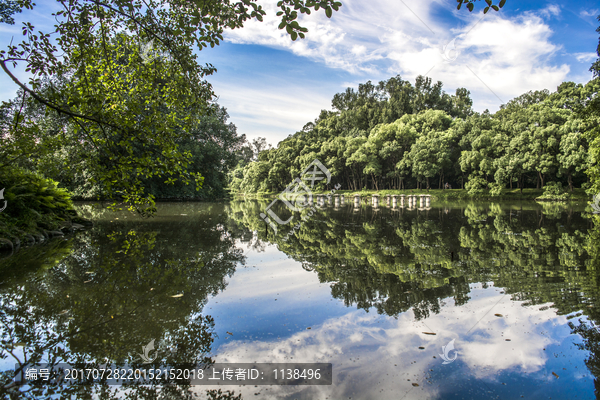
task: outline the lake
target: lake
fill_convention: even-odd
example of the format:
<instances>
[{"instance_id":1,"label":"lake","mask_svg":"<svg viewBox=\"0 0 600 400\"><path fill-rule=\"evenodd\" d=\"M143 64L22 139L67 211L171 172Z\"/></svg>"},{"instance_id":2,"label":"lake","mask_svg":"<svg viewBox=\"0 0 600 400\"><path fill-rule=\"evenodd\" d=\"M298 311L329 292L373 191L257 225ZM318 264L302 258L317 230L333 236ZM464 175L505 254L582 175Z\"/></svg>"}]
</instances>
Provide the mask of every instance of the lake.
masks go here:
<instances>
[{"instance_id":1,"label":"lake","mask_svg":"<svg viewBox=\"0 0 600 400\"><path fill-rule=\"evenodd\" d=\"M114 212L88 204L77 204L81 215L94 221L95 227L71 237L28 248L0 262L1 286L2 379L5 385L12 377L16 360L109 363L135 363L153 339L155 362L182 364L199 361L222 363L332 363L332 385L302 386L221 385L217 386L164 386L163 392L176 399L193 393L211 398L310 399L596 399L596 380L600 372L600 322L598 233L583 203L541 205L534 202L432 202L431 207L380 207L326 204L311 213L295 213L290 224L277 226L277 233L260 218L270 200L237 200L226 203L159 203L157 215L146 220L128 212ZM63 384L55 390L81 399L103 390L101 386ZM51 396L48 385L21 386L35 397ZM146 389L139 386L126 389L142 395ZM280 215L287 213L281 206L272 208ZM287 235L297 225L295 235Z\"/></svg>"}]
</instances>

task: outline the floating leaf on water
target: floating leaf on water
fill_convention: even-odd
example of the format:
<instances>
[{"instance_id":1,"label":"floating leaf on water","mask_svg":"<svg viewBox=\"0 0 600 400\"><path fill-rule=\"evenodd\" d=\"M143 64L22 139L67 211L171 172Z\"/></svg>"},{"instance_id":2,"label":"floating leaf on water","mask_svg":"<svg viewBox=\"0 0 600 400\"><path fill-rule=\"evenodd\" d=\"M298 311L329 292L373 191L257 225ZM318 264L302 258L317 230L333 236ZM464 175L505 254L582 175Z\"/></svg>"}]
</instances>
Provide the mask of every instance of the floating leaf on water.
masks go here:
<instances>
[{"instance_id":1,"label":"floating leaf on water","mask_svg":"<svg viewBox=\"0 0 600 400\"><path fill-rule=\"evenodd\" d=\"M93 281L91 280L86 281L82 282L85 284Z\"/></svg>"},{"instance_id":2,"label":"floating leaf on water","mask_svg":"<svg viewBox=\"0 0 600 400\"><path fill-rule=\"evenodd\" d=\"M92 274L95 272L87 271L86 270L85 274Z\"/></svg>"},{"instance_id":3,"label":"floating leaf on water","mask_svg":"<svg viewBox=\"0 0 600 400\"><path fill-rule=\"evenodd\" d=\"M503 317L503 315L501 314L493 314L497 317Z\"/></svg>"},{"instance_id":4,"label":"floating leaf on water","mask_svg":"<svg viewBox=\"0 0 600 400\"><path fill-rule=\"evenodd\" d=\"M64 310L59 313L60 314L64 314L68 313L68 310Z\"/></svg>"},{"instance_id":5,"label":"floating leaf on water","mask_svg":"<svg viewBox=\"0 0 600 400\"><path fill-rule=\"evenodd\" d=\"M312 327L307 327L307 330L310 330L311 328Z\"/></svg>"},{"instance_id":6,"label":"floating leaf on water","mask_svg":"<svg viewBox=\"0 0 600 400\"><path fill-rule=\"evenodd\" d=\"M14 347L23 347L27 344L23 342L18 342L20 343L16 343L15 342Z\"/></svg>"},{"instance_id":7,"label":"floating leaf on water","mask_svg":"<svg viewBox=\"0 0 600 400\"><path fill-rule=\"evenodd\" d=\"M419 349L425 349L425 347L419 346Z\"/></svg>"},{"instance_id":8,"label":"floating leaf on water","mask_svg":"<svg viewBox=\"0 0 600 400\"><path fill-rule=\"evenodd\" d=\"M505 339L505 341L511 341L511 339Z\"/></svg>"},{"instance_id":9,"label":"floating leaf on water","mask_svg":"<svg viewBox=\"0 0 600 400\"><path fill-rule=\"evenodd\" d=\"M171 296L173 298L178 298L183 296L183 294L179 294Z\"/></svg>"},{"instance_id":10,"label":"floating leaf on water","mask_svg":"<svg viewBox=\"0 0 600 400\"><path fill-rule=\"evenodd\" d=\"M423 334L430 335L436 335L436 333L430 332L422 332Z\"/></svg>"},{"instance_id":11,"label":"floating leaf on water","mask_svg":"<svg viewBox=\"0 0 600 400\"><path fill-rule=\"evenodd\" d=\"M234 334L228 331L225 332L229 335L233 335Z\"/></svg>"},{"instance_id":12,"label":"floating leaf on water","mask_svg":"<svg viewBox=\"0 0 600 400\"><path fill-rule=\"evenodd\" d=\"M412 383L413 388L414 387L418 387L420 385L417 383Z\"/></svg>"},{"instance_id":13,"label":"floating leaf on water","mask_svg":"<svg viewBox=\"0 0 600 400\"><path fill-rule=\"evenodd\" d=\"M558 380L559 376L559 375L554 372L552 372L552 376L553 374Z\"/></svg>"}]
</instances>

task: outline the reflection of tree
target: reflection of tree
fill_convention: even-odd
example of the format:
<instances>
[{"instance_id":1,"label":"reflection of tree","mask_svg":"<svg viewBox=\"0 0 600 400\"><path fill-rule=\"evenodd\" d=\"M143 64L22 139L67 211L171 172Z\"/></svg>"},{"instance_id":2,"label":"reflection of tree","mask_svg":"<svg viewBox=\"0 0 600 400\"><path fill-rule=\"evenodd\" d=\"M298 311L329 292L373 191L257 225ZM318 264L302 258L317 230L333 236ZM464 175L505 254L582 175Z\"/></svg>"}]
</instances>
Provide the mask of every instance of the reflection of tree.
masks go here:
<instances>
[{"instance_id":1,"label":"reflection of tree","mask_svg":"<svg viewBox=\"0 0 600 400\"><path fill-rule=\"evenodd\" d=\"M21 363L52 362L130 363L138 366L141 348L155 338L157 347L155 365L183 365L201 362L212 362L208 356L214 339L213 318L201 314L209 294L216 294L225 288L225 276L232 275L237 264L244 261L241 251L235 248L233 237L222 229L227 216L222 210L212 210L209 217L191 218L185 221L169 220L157 224L153 219L132 223L98 222L93 230L79 234L72 241L71 253L51 268L29 273L20 279L4 282L0 300L1 345L0 354L3 358L13 357ZM191 398L185 386L136 388L134 394L140 398L156 398L158 392L165 398ZM96 390L110 390L101 386L78 386L54 388L64 396L77 393L77 397L88 397ZM29 389L28 396L47 396L49 388L40 386ZM4 371L1 383L4 391L12 376L10 371ZM213 392L210 398L238 398L229 393ZM114 392L106 398L120 398L124 394L112 387ZM23 392L15 392L12 396L23 396Z\"/></svg>"},{"instance_id":2,"label":"reflection of tree","mask_svg":"<svg viewBox=\"0 0 600 400\"><path fill-rule=\"evenodd\" d=\"M582 350L587 352L585 363L588 368L594 377L595 394L596 398L600 398L600 314L598 298L599 278L598 273L600 265L600 216L593 216L594 227L589 230L585 247L591 259L587 260L587 269L595 273L589 275L588 287L595 288L594 296L589 298L586 305L582 305L582 311L572 316L567 317L572 319L569 323L572 333L580 335L583 341L576 345ZM577 318L576 323L574 317L579 317L585 313L587 318Z\"/></svg>"},{"instance_id":3,"label":"reflection of tree","mask_svg":"<svg viewBox=\"0 0 600 400\"><path fill-rule=\"evenodd\" d=\"M265 225L258 215L269 202L232 202L231 220L238 230L241 225L255 232L259 238L277 243L280 249L310 269L315 270L322 282L331 282L332 294L347 304L366 309L374 306L381 313L395 315L412 307L419 319L439 310L441 298L453 297L457 306L469 301L469 282L494 282L495 286L503 286L514 299L533 304L553 302L560 313L569 313L582 308L582 304L596 297L597 290L595 269L589 267L589 256L585 246L589 238L581 228L586 226L585 220L567 206L564 212L550 215L542 205L531 203L512 205L466 203L462 208L437 208L422 211L402 209L395 211L382 207L377 213L369 207L355 211L349 206L335 211L333 207L320 211L304 222L294 237L287 241L282 240L293 223L281 228L278 236L270 229L265 233Z\"/></svg>"},{"instance_id":4,"label":"reflection of tree","mask_svg":"<svg viewBox=\"0 0 600 400\"><path fill-rule=\"evenodd\" d=\"M267 234L259 214L269 202L232 202L231 222L238 230L242 227L255 232L260 239L275 242L281 250L302 263L305 269L316 271L321 282L330 282L332 295L348 306L354 305L367 310L373 306L379 313L394 316L409 309L413 310L417 319L439 312L442 299L452 297L457 306L469 301L469 284L475 282L503 287L513 300L525 301L525 305L552 303L558 314L586 315L578 323L570 322L572 331L584 338L580 348L590 352L585 363L595 378L596 394L600 399L600 217L596 217L594 227L568 204L524 203L518 205L469 203L461 207L434 208L428 211L391 210L383 208L376 212L368 207L355 212L349 207L321 210L302 224L295 237L287 241L281 240L290 228L279 228L285 232L275 236L270 229Z\"/></svg>"}]
</instances>

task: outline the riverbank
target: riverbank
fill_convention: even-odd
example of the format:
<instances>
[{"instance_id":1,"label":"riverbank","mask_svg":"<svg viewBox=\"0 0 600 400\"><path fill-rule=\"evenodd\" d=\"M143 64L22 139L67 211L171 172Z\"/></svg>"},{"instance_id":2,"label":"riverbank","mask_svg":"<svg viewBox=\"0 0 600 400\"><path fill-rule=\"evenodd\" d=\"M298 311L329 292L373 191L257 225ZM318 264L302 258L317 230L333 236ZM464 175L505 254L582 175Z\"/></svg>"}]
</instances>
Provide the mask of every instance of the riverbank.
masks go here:
<instances>
[{"instance_id":1,"label":"riverbank","mask_svg":"<svg viewBox=\"0 0 600 400\"><path fill-rule=\"evenodd\" d=\"M352 197L358 194L362 197L369 197L376 194L382 197L388 195L431 195L433 200L529 200L533 201L544 194L544 189L523 189L522 193L519 189L505 189L498 195L493 195L486 191L480 194L470 194L467 190L459 189L430 189L429 191L425 189L409 189L407 190L382 190L378 191L372 190L355 191L349 190L337 190L335 194L343 194L347 197ZM584 189L574 189L573 192L566 192L567 195L565 201L591 201L591 196L586 193ZM250 198L270 198L275 197L282 192L271 192L269 193L260 193L250 194L238 193L235 195ZM331 191L313 191L313 195L320 194L329 194Z\"/></svg>"}]
</instances>

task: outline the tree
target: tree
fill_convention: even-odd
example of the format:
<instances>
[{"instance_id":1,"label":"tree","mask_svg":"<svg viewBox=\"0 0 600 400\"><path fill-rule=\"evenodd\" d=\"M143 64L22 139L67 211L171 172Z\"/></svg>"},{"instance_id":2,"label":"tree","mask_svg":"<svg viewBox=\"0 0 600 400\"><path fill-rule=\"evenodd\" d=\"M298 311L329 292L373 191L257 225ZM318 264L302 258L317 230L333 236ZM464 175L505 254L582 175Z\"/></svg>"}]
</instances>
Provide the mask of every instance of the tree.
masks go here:
<instances>
[{"instance_id":1,"label":"tree","mask_svg":"<svg viewBox=\"0 0 600 400\"><path fill-rule=\"evenodd\" d=\"M439 175L440 179L439 188L441 188L443 177L443 170L449 167L450 157L450 143L451 139L449 134L448 129L452 123L452 119L449 115L442 111L427 110L418 115L414 121L415 125L420 126L417 130L419 134L408 155L411 165L413 175L417 177L420 182L425 177L427 189L430 190L430 178Z\"/></svg>"},{"instance_id":2,"label":"tree","mask_svg":"<svg viewBox=\"0 0 600 400\"><path fill-rule=\"evenodd\" d=\"M14 0L3 0L0 4L0 23L14 24L15 22L12 16L13 14L21 12L21 8L20 8L18 3Z\"/></svg>"},{"instance_id":3,"label":"tree","mask_svg":"<svg viewBox=\"0 0 600 400\"><path fill-rule=\"evenodd\" d=\"M591 186L588 193L595 195L600 192L600 99L598 92L598 88L600 88L600 36L599 41L596 51L599 57L592 65L590 69L593 73L594 79L589 83L595 86L596 90L584 90L584 108L580 113L581 117L590 125L590 129L586 134L589 145L590 162L587 172L591 182ZM600 35L600 26L596 30ZM597 19L600 23L600 14Z\"/></svg>"},{"instance_id":4,"label":"tree","mask_svg":"<svg viewBox=\"0 0 600 400\"><path fill-rule=\"evenodd\" d=\"M31 100L69 119L73 134L70 143L78 145L81 153L91 153L89 166L94 181L101 184L105 197L122 199L141 213L152 212L154 197L143 188L143 180L168 174L167 182L171 183L178 179L185 183L195 182L197 189L201 187L202 175L187 173L191 154L181 152L176 144L189 135L195 117L211 111L210 103L214 96L211 85L204 79L216 70L212 65L199 66L193 53L194 46L200 49L221 44L223 30L239 28L249 19L261 20L265 12L255 0L243 0L233 3L227 0L210 0L196 3L193 7L185 0L169 0L166 8L163 1L105 0L76 0L69 2L57 1L60 10L53 14L57 22L54 32L35 32L32 23L24 23L23 30L25 39L22 43L9 45L7 50L0 51L0 67ZM307 29L297 24L298 15L322 9L329 18L342 4L332 0L283 0L278 2L281 29L285 29L292 39L303 38ZM2 21L10 23L10 15L23 9L34 10L35 4L30 0L2 3ZM22 82L12 73L11 67L24 67L32 74L28 83ZM9 133L8 136L26 134L22 132Z\"/></svg>"}]
</instances>

